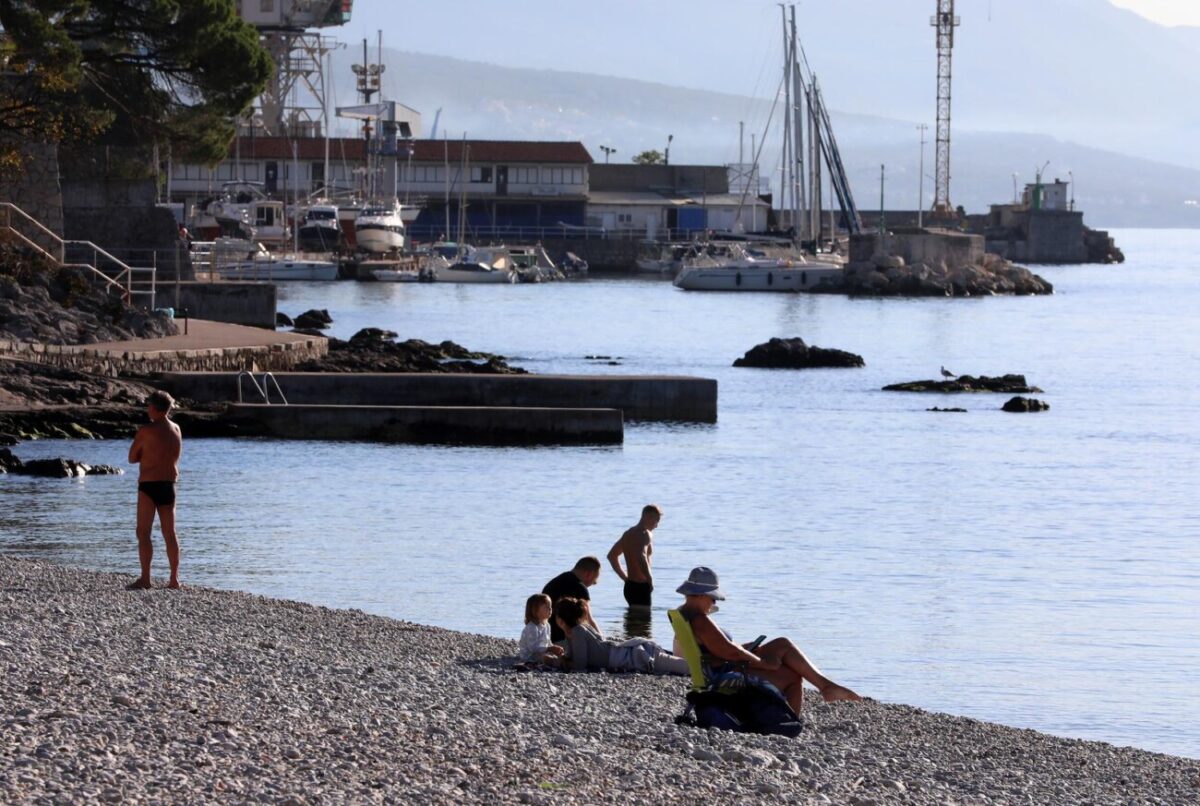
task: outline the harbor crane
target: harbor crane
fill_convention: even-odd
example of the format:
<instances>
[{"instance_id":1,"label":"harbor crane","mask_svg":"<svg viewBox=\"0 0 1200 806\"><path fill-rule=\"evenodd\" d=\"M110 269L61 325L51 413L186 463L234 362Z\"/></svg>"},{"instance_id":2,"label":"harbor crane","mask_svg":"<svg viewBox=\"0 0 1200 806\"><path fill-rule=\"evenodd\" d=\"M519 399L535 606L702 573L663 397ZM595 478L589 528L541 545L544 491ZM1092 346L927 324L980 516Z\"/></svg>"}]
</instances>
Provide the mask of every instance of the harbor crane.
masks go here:
<instances>
[{"instance_id":1,"label":"harbor crane","mask_svg":"<svg viewBox=\"0 0 1200 806\"><path fill-rule=\"evenodd\" d=\"M335 46L333 40L312 29L342 26L350 20L353 0L278 0L278 2L238 3L239 13L244 20L258 29L263 45L269 52L275 65L275 71L260 99L261 119L256 121L268 135L313 137L322 136L321 125L326 122L326 80L323 62L326 54ZM299 106L294 91L301 86L305 88L320 107Z\"/></svg>"},{"instance_id":2,"label":"harbor crane","mask_svg":"<svg viewBox=\"0 0 1200 806\"><path fill-rule=\"evenodd\" d=\"M950 202L950 175L952 55L955 28L960 25L960 18L954 14L955 0L937 0L937 13L931 19L931 26L936 28L937 68L937 103L935 193L933 212L936 216L949 217L955 212Z\"/></svg>"}]
</instances>

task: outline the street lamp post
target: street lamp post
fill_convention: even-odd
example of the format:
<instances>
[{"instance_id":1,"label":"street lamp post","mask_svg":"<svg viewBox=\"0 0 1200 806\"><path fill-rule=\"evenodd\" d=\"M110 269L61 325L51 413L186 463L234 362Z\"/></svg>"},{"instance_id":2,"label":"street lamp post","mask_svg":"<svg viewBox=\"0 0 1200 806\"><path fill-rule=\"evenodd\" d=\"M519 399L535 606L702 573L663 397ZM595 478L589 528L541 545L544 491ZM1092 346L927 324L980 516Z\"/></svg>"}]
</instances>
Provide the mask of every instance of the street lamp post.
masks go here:
<instances>
[{"instance_id":1,"label":"street lamp post","mask_svg":"<svg viewBox=\"0 0 1200 806\"><path fill-rule=\"evenodd\" d=\"M598 147L604 152L605 156L605 163L608 164L610 155L618 150L615 148L602 145Z\"/></svg>"},{"instance_id":2,"label":"street lamp post","mask_svg":"<svg viewBox=\"0 0 1200 806\"><path fill-rule=\"evenodd\" d=\"M1017 171L1012 173L1013 189L1013 204L1016 205L1019 203L1018 190L1018 175Z\"/></svg>"},{"instance_id":3,"label":"street lamp post","mask_svg":"<svg viewBox=\"0 0 1200 806\"><path fill-rule=\"evenodd\" d=\"M666 149L664 155L664 164L669 165L669 156L671 143L673 140L673 134L668 134Z\"/></svg>"},{"instance_id":4,"label":"street lamp post","mask_svg":"<svg viewBox=\"0 0 1200 806\"><path fill-rule=\"evenodd\" d=\"M924 167L925 133L929 127L925 124L921 124L917 126L920 133L920 155L919 178L919 189L917 210L918 212L918 228L923 228L923 212L924 198L923 193Z\"/></svg>"},{"instance_id":5,"label":"street lamp post","mask_svg":"<svg viewBox=\"0 0 1200 806\"><path fill-rule=\"evenodd\" d=\"M1073 176L1073 172L1069 170L1068 173L1070 181L1071 188L1071 192L1069 209L1074 212L1075 208L1075 190Z\"/></svg>"}]
</instances>

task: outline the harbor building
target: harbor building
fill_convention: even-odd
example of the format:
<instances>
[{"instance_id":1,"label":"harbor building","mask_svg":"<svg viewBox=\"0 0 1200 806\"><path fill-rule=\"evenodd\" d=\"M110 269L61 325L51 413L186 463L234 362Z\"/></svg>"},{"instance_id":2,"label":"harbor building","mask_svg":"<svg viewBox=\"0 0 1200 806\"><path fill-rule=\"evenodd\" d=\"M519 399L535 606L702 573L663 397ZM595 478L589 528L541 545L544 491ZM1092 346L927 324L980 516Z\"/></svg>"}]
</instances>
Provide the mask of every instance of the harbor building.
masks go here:
<instances>
[{"instance_id":1,"label":"harbor building","mask_svg":"<svg viewBox=\"0 0 1200 806\"><path fill-rule=\"evenodd\" d=\"M1123 262L1124 257L1107 232L1090 229L1083 224L1083 212L1076 210L1069 183L1057 179L1052 182L1027 183L1019 203L991 204L988 214L967 216L967 231L985 236L986 250L1018 263L1045 264L1106 263Z\"/></svg>"}]
</instances>

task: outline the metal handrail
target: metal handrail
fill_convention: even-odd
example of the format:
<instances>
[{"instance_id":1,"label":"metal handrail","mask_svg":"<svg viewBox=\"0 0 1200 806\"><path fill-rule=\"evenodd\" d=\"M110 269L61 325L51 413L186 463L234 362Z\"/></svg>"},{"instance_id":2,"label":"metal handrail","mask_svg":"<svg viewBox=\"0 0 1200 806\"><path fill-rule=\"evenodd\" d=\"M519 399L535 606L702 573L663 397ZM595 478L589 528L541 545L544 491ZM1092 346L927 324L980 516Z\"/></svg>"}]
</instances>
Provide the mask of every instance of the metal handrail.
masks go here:
<instances>
[{"instance_id":1,"label":"metal handrail","mask_svg":"<svg viewBox=\"0 0 1200 806\"><path fill-rule=\"evenodd\" d=\"M48 259L52 260L62 267L72 266L85 267L105 281L110 286L114 286L120 290L125 300L129 301L134 293L133 287L135 269L93 242L84 240L65 240L16 205L10 202L0 202L0 210L4 211L4 228ZM21 219L30 224L47 237L57 246L58 255L52 254L21 232L13 225L12 212L17 212ZM92 263L68 263L66 257L67 246L88 247L92 252ZM98 265L100 255L104 257L119 269L113 276L101 270ZM149 271L153 273L150 281L152 290L155 284L156 268L142 268L135 271Z\"/></svg>"},{"instance_id":2,"label":"metal handrail","mask_svg":"<svg viewBox=\"0 0 1200 806\"><path fill-rule=\"evenodd\" d=\"M244 403L242 379L247 377L266 405L271 405L269 394L270 385L274 386L283 405L289 405L287 400L273 373L267 372L262 373L262 385L255 378L253 372L244 369L237 375L237 386L238 404Z\"/></svg>"}]
</instances>

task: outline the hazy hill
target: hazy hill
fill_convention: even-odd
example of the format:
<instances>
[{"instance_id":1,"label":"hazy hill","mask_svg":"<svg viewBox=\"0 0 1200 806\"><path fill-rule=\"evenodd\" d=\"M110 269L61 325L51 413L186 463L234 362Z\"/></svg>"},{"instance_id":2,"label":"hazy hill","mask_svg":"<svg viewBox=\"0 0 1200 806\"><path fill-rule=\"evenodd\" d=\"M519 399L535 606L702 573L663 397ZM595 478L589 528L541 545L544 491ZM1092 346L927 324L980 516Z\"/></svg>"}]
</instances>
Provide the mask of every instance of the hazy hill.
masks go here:
<instances>
[{"instance_id":1,"label":"hazy hill","mask_svg":"<svg viewBox=\"0 0 1200 806\"><path fill-rule=\"evenodd\" d=\"M722 164L738 159L738 120L746 121L745 147L748 155L752 133L759 138L771 107L770 101L631 80L556 71L517 69L414 53L388 51L385 93L422 111L427 137L437 110L442 109L439 136L528 139L578 139L585 143L596 160L604 159L599 144L618 148L612 160L627 161L640 150L665 147L668 133L673 134L672 162ZM1200 208L1183 203L1200 197L1200 171L1113 153L1040 134L973 131L961 126L954 132L952 200L975 212L1012 197L1012 173L1017 172L1021 183L1032 180L1034 168L1050 160L1047 178L1075 173L1078 205L1094 226L1200 226ZM879 203L879 164L888 164L887 202L890 207L913 208L917 199L919 147L915 122L835 111L834 125L860 206L874 209ZM766 174L778 169L779 157L778 109L761 159ZM350 103L349 70L335 66L339 103ZM932 174L933 144L926 145L926 174ZM842 100L827 89L830 105L842 109ZM925 181L926 199L932 197L932 181ZM878 93L883 107L886 93Z\"/></svg>"}]
</instances>

